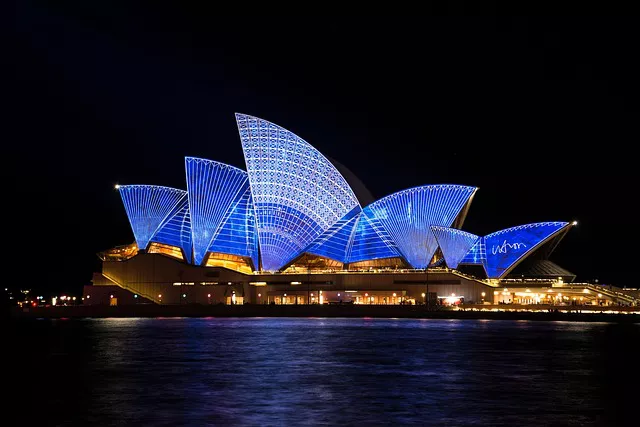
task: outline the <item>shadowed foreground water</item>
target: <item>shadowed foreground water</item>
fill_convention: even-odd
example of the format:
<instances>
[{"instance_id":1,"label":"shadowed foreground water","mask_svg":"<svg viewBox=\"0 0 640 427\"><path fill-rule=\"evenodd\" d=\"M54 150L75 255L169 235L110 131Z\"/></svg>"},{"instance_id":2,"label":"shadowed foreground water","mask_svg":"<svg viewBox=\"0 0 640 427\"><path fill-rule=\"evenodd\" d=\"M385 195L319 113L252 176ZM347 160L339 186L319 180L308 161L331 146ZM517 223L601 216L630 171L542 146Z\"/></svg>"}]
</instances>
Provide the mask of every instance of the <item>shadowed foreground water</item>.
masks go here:
<instances>
[{"instance_id":1,"label":"shadowed foreground water","mask_svg":"<svg viewBox=\"0 0 640 427\"><path fill-rule=\"evenodd\" d=\"M12 325L11 368L19 379L9 400L16 410L27 408L25 420L52 425L404 425L408 424L448 426L640 425L638 355L640 325L563 322L448 320L257 318L249 319L174 319L41 320L16 322Z\"/></svg>"}]
</instances>

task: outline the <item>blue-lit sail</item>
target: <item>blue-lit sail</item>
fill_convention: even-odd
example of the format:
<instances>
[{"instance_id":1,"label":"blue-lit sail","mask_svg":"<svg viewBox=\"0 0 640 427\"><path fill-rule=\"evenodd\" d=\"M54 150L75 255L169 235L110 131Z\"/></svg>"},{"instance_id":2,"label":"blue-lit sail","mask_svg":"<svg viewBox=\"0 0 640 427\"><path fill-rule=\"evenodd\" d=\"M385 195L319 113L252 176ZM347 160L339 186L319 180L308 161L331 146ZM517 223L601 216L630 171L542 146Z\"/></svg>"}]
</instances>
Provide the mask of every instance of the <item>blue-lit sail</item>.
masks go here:
<instances>
[{"instance_id":1,"label":"blue-lit sail","mask_svg":"<svg viewBox=\"0 0 640 427\"><path fill-rule=\"evenodd\" d=\"M185 194L174 210L158 229L151 241L179 247L183 250L186 262L192 264L192 251L191 228L187 194Z\"/></svg>"},{"instance_id":2,"label":"blue-lit sail","mask_svg":"<svg viewBox=\"0 0 640 427\"><path fill-rule=\"evenodd\" d=\"M232 166L209 160L190 157L186 157L185 161L188 197L191 220L192 239L195 264L202 264L207 252L218 233L228 212L246 192L248 184L248 180L246 172Z\"/></svg>"},{"instance_id":3,"label":"blue-lit sail","mask_svg":"<svg viewBox=\"0 0 640 427\"><path fill-rule=\"evenodd\" d=\"M397 247L389 235L372 213L369 208L365 208L358 218L348 257L348 263L394 257L401 257Z\"/></svg>"},{"instance_id":4,"label":"blue-lit sail","mask_svg":"<svg viewBox=\"0 0 640 427\"><path fill-rule=\"evenodd\" d=\"M489 278L500 278L505 276L522 259L543 243L569 225L567 222L543 222L518 226L493 233L484 237L484 241L486 246L486 270Z\"/></svg>"},{"instance_id":5,"label":"blue-lit sail","mask_svg":"<svg viewBox=\"0 0 640 427\"><path fill-rule=\"evenodd\" d=\"M243 195L238 199L228 211L224 219L219 231L213 240L209 248L211 252L225 253L249 257L253 260L254 269L258 270L258 243L255 223L253 206L251 200L251 192L247 181Z\"/></svg>"},{"instance_id":6,"label":"blue-lit sail","mask_svg":"<svg viewBox=\"0 0 640 427\"><path fill-rule=\"evenodd\" d=\"M236 114L237 121L254 203L263 270L278 270L295 257L324 232L359 204L353 192L345 180L331 163L319 152L309 144L288 130L262 119L242 114Z\"/></svg>"},{"instance_id":7,"label":"blue-lit sail","mask_svg":"<svg viewBox=\"0 0 640 427\"><path fill-rule=\"evenodd\" d=\"M441 226L432 226L431 229L435 236L438 244L443 254L446 263L449 268L455 269L474 244L479 238L479 236L460 230Z\"/></svg>"},{"instance_id":8,"label":"blue-lit sail","mask_svg":"<svg viewBox=\"0 0 640 427\"><path fill-rule=\"evenodd\" d=\"M146 249L150 240L156 232L159 226L163 223L185 195L186 191L173 188L150 185L120 185L118 188L139 249Z\"/></svg>"},{"instance_id":9,"label":"blue-lit sail","mask_svg":"<svg viewBox=\"0 0 640 427\"><path fill-rule=\"evenodd\" d=\"M459 263L459 265L462 264L481 265L486 266L486 246L484 241L484 237L479 237L473 245L468 252Z\"/></svg>"},{"instance_id":10,"label":"blue-lit sail","mask_svg":"<svg viewBox=\"0 0 640 427\"><path fill-rule=\"evenodd\" d=\"M314 241L305 251L309 253L330 258L338 261L344 263L348 262L348 253L352 239L361 209L357 206L340 220L317 238Z\"/></svg>"},{"instance_id":11,"label":"blue-lit sail","mask_svg":"<svg viewBox=\"0 0 640 427\"><path fill-rule=\"evenodd\" d=\"M538 255L547 257L567 229L567 222L547 222L524 225L503 230L481 237L459 230L477 188L458 185L427 185L400 191L363 207L339 170L343 170L358 192L366 199L366 189L346 168L328 159L308 143L291 132L268 121L244 114L235 114L247 171L214 161L191 157L185 157L187 191L154 185L126 185L118 187L139 250L147 250L150 242L182 248L186 262L204 265L209 252L238 256L252 262L254 268L269 271L280 270L304 253L328 258L354 267L394 265L395 260L368 262L388 258L401 258L398 263L416 268L426 268L439 247L443 255L437 262L455 268L464 265L481 265L489 278L502 278L527 256L552 240ZM208 265L226 265L226 261L238 262L237 257L216 255ZM172 248L171 255L180 258ZM480 271L474 267L467 271Z\"/></svg>"},{"instance_id":12,"label":"blue-lit sail","mask_svg":"<svg viewBox=\"0 0 640 427\"><path fill-rule=\"evenodd\" d=\"M368 208L389 234L407 261L415 268L425 268L437 249L438 244L430 229L431 225L450 227L477 189L473 187L454 185L430 185L413 188L392 194L371 204Z\"/></svg>"}]
</instances>

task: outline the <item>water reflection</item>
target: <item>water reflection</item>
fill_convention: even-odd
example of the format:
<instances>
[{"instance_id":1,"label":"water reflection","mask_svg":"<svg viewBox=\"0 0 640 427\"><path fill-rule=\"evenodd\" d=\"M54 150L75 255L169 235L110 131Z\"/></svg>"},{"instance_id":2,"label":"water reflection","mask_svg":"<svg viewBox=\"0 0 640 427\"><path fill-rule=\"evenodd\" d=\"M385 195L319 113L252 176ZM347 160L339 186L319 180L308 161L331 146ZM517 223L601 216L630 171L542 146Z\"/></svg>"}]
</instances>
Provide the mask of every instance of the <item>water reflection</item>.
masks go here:
<instances>
[{"instance_id":1,"label":"water reflection","mask_svg":"<svg viewBox=\"0 0 640 427\"><path fill-rule=\"evenodd\" d=\"M631 342L640 342L640 326L566 322L373 319L218 319L171 318L167 319L114 319L71 321L45 321L17 324L15 339L20 342L14 363L39 364L49 371L62 372L40 397L43 405L51 411L47 420L57 424L99 425L134 424L161 425L315 425L320 424L399 425L619 425L632 421L631 397L616 388L624 381L638 380L638 373L625 373L615 368L616 358L634 357ZM59 411L59 407L72 407L73 411Z\"/></svg>"}]
</instances>

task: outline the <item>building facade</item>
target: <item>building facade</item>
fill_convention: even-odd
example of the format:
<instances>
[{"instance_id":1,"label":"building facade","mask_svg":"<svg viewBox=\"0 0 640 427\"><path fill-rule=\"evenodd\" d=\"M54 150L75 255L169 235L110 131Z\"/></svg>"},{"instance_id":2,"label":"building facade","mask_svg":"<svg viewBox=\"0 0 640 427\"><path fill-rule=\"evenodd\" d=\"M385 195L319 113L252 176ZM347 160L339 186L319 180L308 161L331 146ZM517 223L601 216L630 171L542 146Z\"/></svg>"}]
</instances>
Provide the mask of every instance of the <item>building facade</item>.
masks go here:
<instances>
[{"instance_id":1,"label":"building facade","mask_svg":"<svg viewBox=\"0 0 640 427\"><path fill-rule=\"evenodd\" d=\"M461 230L477 187L452 184L425 185L400 191L372 202L363 196L362 184L342 166L324 156L307 142L288 130L262 119L238 113L236 118L247 171L215 161L192 157L185 157L185 189L148 185L117 185L133 234L135 243L102 252L103 270L94 277L94 295L100 286L121 288L159 304L192 303L250 303L305 304L309 303L418 304L428 301L493 301L493 291L516 274L525 280L524 265L547 262L552 251L575 223L556 221L522 225L479 236ZM574 275L558 268L547 275L550 283L561 277L570 282Z\"/></svg>"}]
</instances>

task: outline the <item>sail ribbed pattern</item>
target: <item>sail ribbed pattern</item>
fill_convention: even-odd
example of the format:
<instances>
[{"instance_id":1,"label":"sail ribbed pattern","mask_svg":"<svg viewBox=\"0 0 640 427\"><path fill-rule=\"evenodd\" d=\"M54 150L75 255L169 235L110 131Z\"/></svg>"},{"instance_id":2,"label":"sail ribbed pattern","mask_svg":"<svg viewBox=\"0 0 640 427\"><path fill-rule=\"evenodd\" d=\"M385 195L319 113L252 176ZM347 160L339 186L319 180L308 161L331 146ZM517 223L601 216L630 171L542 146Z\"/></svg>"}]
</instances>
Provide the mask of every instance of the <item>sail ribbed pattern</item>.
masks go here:
<instances>
[{"instance_id":1,"label":"sail ribbed pattern","mask_svg":"<svg viewBox=\"0 0 640 427\"><path fill-rule=\"evenodd\" d=\"M320 235L360 204L346 181L331 162L312 146L288 130L262 119L242 114L235 114L250 182L256 218L262 264L263 270L278 270L299 254Z\"/></svg>"},{"instance_id":2,"label":"sail ribbed pattern","mask_svg":"<svg viewBox=\"0 0 640 427\"><path fill-rule=\"evenodd\" d=\"M179 247L183 250L184 256L187 263L192 263L192 251L191 228L187 194L185 194L174 210L163 223L159 226L158 230L150 241Z\"/></svg>"},{"instance_id":3,"label":"sail ribbed pattern","mask_svg":"<svg viewBox=\"0 0 640 427\"><path fill-rule=\"evenodd\" d=\"M425 268L433 256L438 246L435 237L431 231L430 226L441 226L450 227L466 204L477 189L473 187L454 185L427 185L398 192L372 203L368 208L389 234L406 260L415 268Z\"/></svg>"},{"instance_id":4,"label":"sail ribbed pattern","mask_svg":"<svg viewBox=\"0 0 640 427\"><path fill-rule=\"evenodd\" d=\"M168 187L149 185L120 185L117 187L121 197L139 249L146 249L150 241L160 226L167 218L185 196L186 191Z\"/></svg>"},{"instance_id":5,"label":"sail ribbed pattern","mask_svg":"<svg viewBox=\"0 0 640 427\"><path fill-rule=\"evenodd\" d=\"M449 268L455 269L474 244L478 240L479 236L461 230L440 226L431 226L431 229L435 236L438 244L443 254L446 263Z\"/></svg>"},{"instance_id":6,"label":"sail ribbed pattern","mask_svg":"<svg viewBox=\"0 0 640 427\"><path fill-rule=\"evenodd\" d=\"M305 251L309 253L333 259L343 263L348 263L348 255L352 239L361 210L359 206L355 208L316 239Z\"/></svg>"},{"instance_id":7,"label":"sail ribbed pattern","mask_svg":"<svg viewBox=\"0 0 640 427\"><path fill-rule=\"evenodd\" d=\"M252 258L254 269L258 270L258 246L257 233L255 227L254 211L252 203L250 188L248 184L244 186L245 189L242 195L226 214L219 232L213 240L209 248L209 252L225 253L248 257Z\"/></svg>"},{"instance_id":8,"label":"sail ribbed pattern","mask_svg":"<svg viewBox=\"0 0 640 427\"><path fill-rule=\"evenodd\" d=\"M203 263L206 254L221 228L222 224L228 213L245 194L248 187L248 180L247 173L237 168L219 162L193 157L185 157L185 163L191 225L194 259L194 263L199 265Z\"/></svg>"},{"instance_id":9,"label":"sail ribbed pattern","mask_svg":"<svg viewBox=\"0 0 640 427\"><path fill-rule=\"evenodd\" d=\"M369 208L365 208L359 216L355 231L350 248L348 258L348 263L395 257L400 257L401 255L396 246L389 235L372 213Z\"/></svg>"}]
</instances>

